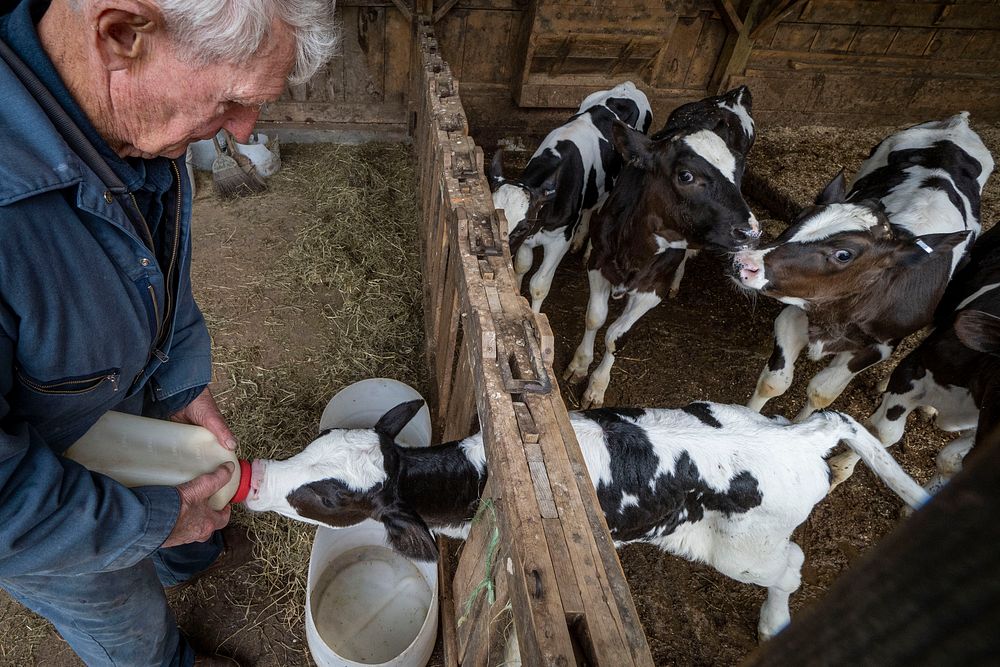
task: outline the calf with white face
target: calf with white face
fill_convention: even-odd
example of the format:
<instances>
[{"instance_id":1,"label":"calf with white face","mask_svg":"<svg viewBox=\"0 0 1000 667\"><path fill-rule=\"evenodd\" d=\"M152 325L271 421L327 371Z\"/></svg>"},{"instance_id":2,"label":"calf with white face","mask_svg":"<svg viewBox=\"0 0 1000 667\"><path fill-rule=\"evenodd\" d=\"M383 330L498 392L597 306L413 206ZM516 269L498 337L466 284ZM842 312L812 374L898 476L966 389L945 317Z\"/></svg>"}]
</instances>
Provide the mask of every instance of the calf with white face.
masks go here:
<instances>
[{"instance_id":1,"label":"calf with white face","mask_svg":"<svg viewBox=\"0 0 1000 667\"><path fill-rule=\"evenodd\" d=\"M830 366L812 378L799 420L835 401L856 374L888 357L903 338L930 323L950 278L979 230L980 193L993 168L993 159L963 113L943 121L926 123L896 133L876 146L857 174L848 192L841 172L806 211L774 241L757 249L739 252L734 259L734 280L741 286L772 297L788 305L775 320L775 348L748 405L759 411L770 398L783 394L791 384L795 360L808 343L812 360L835 354Z\"/></svg>"},{"instance_id":2,"label":"calf with white face","mask_svg":"<svg viewBox=\"0 0 1000 667\"><path fill-rule=\"evenodd\" d=\"M834 412L821 413L801 424L766 418L744 407L695 402L683 409L604 409L571 413L570 419L615 544L643 542L691 560L705 562L738 581L765 586L769 593L760 613L759 635L768 639L789 621L788 598L799 586L803 554L790 535L829 490L829 470L823 457L841 441L847 442L884 481L912 507L922 503L927 495L904 473L873 436L850 417ZM426 448L404 448L395 444L394 437L423 404L416 400L391 409L373 430L331 430L288 461L255 461L248 507L253 510L269 510L309 522L341 527L372 518L384 523L391 544L406 556L430 560L437 555L430 531L465 537L487 478L486 457L481 435Z\"/></svg>"},{"instance_id":3,"label":"calf with white face","mask_svg":"<svg viewBox=\"0 0 1000 667\"><path fill-rule=\"evenodd\" d=\"M888 447L901 440L908 415L917 407L933 408L936 424L940 429L962 434L941 451L937 459L937 473L924 488L934 492L960 470L966 455L1000 423L1000 329L1000 227L995 227L982 236L972 248L970 262L956 273L938 307L933 329L920 345L906 356L892 372L878 408L869 420L870 429ZM857 458L849 452L833 458L830 463L835 475L834 484L850 476Z\"/></svg>"},{"instance_id":4,"label":"calf with white face","mask_svg":"<svg viewBox=\"0 0 1000 667\"><path fill-rule=\"evenodd\" d=\"M729 251L753 245L760 233L760 226L739 191L747 152L754 141L750 91L744 86L725 93L677 108L662 131L650 138L618 123L614 130L615 145L627 162L610 197L593 219L588 270L590 293L584 335L565 374L567 381L582 381L586 376L593 360L595 336L607 318L609 297L629 297L622 315L608 327L605 337L605 355L591 376L582 400L583 408L602 406L616 352L620 351L620 339L644 314L677 291L687 258L704 246Z\"/></svg>"},{"instance_id":5,"label":"calf with white face","mask_svg":"<svg viewBox=\"0 0 1000 667\"><path fill-rule=\"evenodd\" d=\"M518 287L532 265L534 248L541 246L545 252L542 263L530 281L532 308L537 313L549 291L556 268L571 247L579 247L587 237L591 215L606 199L622 166L622 160L612 144L612 126L617 120L645 134L653 120L647 97L629 80L610 90L594 92L584 100L577 114L548 134L531 158L519 179L504 179L501 168L502 152L498 150L490 164L489 175L495 208L503 211L510 229L509 239Z\"/></svg>"}]
</instances>

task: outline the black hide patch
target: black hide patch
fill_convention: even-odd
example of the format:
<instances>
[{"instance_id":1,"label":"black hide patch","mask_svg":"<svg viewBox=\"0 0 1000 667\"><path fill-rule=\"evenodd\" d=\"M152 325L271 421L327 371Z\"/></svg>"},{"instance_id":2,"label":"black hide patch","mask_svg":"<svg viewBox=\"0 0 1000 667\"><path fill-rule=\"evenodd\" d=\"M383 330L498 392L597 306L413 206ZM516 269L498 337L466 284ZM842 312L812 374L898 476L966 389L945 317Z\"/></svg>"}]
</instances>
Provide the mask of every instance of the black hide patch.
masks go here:
<instances>
[{"instance_id":1,"label":"black hide patch","mask_svg":"<svg viewBox=\"0 0 1000 667\"><path fill-rule=\"evenodd\" d=\"M697 418L705 425L718 429L722 428L722 424L715 417L712 413L710 404L703 402L694 402L682 408L684 412Z\"/></svg>"},{"instance_id":2,"label":"black hide patch","mask_svg":"<svg viewBox=\"0 0 1000 667\"><path fill-rule=\"evenodd\" d=\"M957 191L950 181L942 177L928 177L921 182L920 187L922 188L939 190L945 193L951 203L961 214L965 227L968 228L968 222L964 205Z\"/></svg>"},{"instance_id":3,"label":"black hide patch","mask_svg":"<svg viewBox=\"0 0 1000 667\"><path fill-rule=\"evenodd\" d=\"M886 165L871 172L854 183L848 196L848 201L857 202L866 199L882 199L898 186L911 178L906 170L914 166L921 166L930 169L943 169L951 176L955 185L969 201L974 218L979 219L980 211L980 194L977 179L983 169L980 163L955 143L947 140L941 140L927 147L898 150L889 154ZM964 208L960 205L958 209L964 213Z\"/></svg>"},{"instance_id":4,"label":"black hide patch","mask_svg":"<svg viewBox=\"0 0 1000 667\"><path fill-rule=\"evenodd\" d=\"M785 367L786 363L784 354L780 344L776 341L771 355L768 361L768 369L773 372L781 370Z\"/></svg>"},{"instance_id":5,"label":"black hide patch","mask_svg":"<svg viewBox=\"0 0 1000 667\"><path fill-rule=\"evenodd\" d=\"M341 481L334 479L313 481L296 489L287 495L286 499L299 515L335 527L344 527L354 525L371 517L377 503L376 493L380 486L374 491L359 492L351 489Z\"/></svg>"},{"instance_id":6,"label":"black hide patch","mask_svg":"<svg viewBox=\"0 0 1000 667\"><path fill-rule=\"evenodd\" d=\"M431 527L459 525L473 519L486 479L468 459L457 441L427 448L400 448L401 463L400 468L401 481L398 487L399 496L409 506L415 508Z\"/></svg>"},{"instance_id":7,"label":"black hide patch","mask_svg":"<svg viewBox=\"0 0 1000 667\"><path fill-rule=\"evenodd\" d=\"M890 421L895 421L899 419L906 411L904 406L897 405L887 410L886 414L886 418Z\"/></svg>"},{"instance_id":8,"label":"black hide patch","mask_svg":"<svg viewBox=\"0 0 1000 667\"><path fill-rule=\"evenodd\" d=\"M687 452L681 453L671 473L656 475L660 461L644 429L624 418L628 413L621 409L600 409L579 413L601 425L610 457L611 484L602 483L597 486L597 495L613 538L619 542L669 535L682 523L701 521L706 510L720 511L727 515L746 512L761 503L762 499L757 480L746 470L730 479L728 490L719 492L705 482ZM623 494L637 497L637 504L622 507Z\"/></svg>"}]
</instances>

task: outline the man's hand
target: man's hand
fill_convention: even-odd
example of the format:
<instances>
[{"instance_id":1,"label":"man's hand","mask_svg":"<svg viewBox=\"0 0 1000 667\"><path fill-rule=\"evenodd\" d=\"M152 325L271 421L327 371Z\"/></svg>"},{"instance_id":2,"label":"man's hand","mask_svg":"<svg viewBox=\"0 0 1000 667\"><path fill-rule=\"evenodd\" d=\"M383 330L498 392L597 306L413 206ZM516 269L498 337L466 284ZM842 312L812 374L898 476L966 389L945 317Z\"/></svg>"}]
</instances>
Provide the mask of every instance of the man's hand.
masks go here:
<instances>
[{"instance_id":1,"label":"man's hand","mask_svg":"<svg viewBox=\"0 0 1000 667\"><path fill-rule=\"evenodd\" d=\"M202 475L177 487L180 495L181 505L179 514L173 530L161 546L169 547L196 542L204 542L217 530L222 528L228 523L231 509L229 505L218 511L211 509L208 504L208 499L229 481L235 470L233 464L228 462L221 465L213 471Z\"/></svg>"},{"instance_id":2,"label":"man's hand","mask_svg":"<svg viewBox=\"0 0 1000 667\"><path fill-rule=\"evenodd\" d=\"M170 416L170 421L197 425L205 428L211 432L222 446L232 451L236 450L238 444L235 437L227 425L207 385L202 393L197 397L182 410Z\"/></svg>"}]
</instances>

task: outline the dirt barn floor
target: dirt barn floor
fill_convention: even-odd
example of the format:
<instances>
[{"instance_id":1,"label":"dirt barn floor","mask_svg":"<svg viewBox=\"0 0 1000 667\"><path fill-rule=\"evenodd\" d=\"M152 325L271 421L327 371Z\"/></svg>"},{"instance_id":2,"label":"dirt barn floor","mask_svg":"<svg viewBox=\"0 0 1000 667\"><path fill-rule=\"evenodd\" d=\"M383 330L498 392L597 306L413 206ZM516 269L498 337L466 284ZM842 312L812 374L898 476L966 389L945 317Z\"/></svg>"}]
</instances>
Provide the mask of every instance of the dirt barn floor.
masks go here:
<instances>
[{"instance_id":1,"label":"dirt barn floor","mask_svg":"<svg viewBox=\"0 0 1000 667\"><path fill-rule=\"evenodd\" d=\"M409 147L388 145L344 146L282 146L284 165L265 195L229 203L219 202L202 173L195 208L194 285L214 339L214 390L248 457L288 456L312 440L324 403L342 386L364 377L385 376L400 379L427 393L423 345L413 163ZM750 301L721 276L719 263L703 254L690 263L679 296L653 310L633 329L615 367L606 405L675 406L699 399L745 403L771 348L771 324L779 305L766 299ZM212 576L169 597L182 628L199 647L264 667L309 665L302 618L306 569L313 528L289 520L235 510L234 521L251 526L258 540L255 562L236 571ZM657 665L733 665L756 646L756 621L764 590L730 580L705 566L692 564L647 546L632 545L619 552ZM838 576L897 524L901 503L859 465L857 474L819 505L795 537L806 553L802 588L792 598L792 615L821 598ZM806 204L842 165L851 173L889 129L844 130L817 128L763 128L748 163L755 179L772 187L762 198ZM0 665L81 665L48 623L27 612L0 591ZM561 266L544 307L556 336L556 370L562 372L582 334L587 295L581 257L569 256ZM916 415L895 454L920 482L930 477L936 452L951 438ZM863 420L877 405L877 382L893 367L895 359L858 377L834 406ZM796 382L786 396L767 405L765 412L793 416L803 401L805 384L819 365L800 361ZM994 176L983 196L983 220L988 228L1000 217L1000 181ZM751 205L772 236L785 224L753 198ZM1000 156L1000 127L976 127L995 156ZM575 408L580 387L562 388L568 408ZM528 155L510 153L511 166Z\"/></svg>"}]
</instances>

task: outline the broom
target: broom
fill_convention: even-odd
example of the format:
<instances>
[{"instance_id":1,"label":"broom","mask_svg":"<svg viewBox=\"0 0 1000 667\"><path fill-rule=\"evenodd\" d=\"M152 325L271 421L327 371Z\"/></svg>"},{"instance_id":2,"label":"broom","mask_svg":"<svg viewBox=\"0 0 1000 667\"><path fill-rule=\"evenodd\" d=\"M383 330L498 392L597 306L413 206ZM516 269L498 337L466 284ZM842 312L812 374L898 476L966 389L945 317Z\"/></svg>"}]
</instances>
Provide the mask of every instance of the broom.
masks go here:
<instances>
[{"instance_id":1,"label":"broom","mask_svg":"<svg viewBox=\"0 0 1000 667\"><path fill-rule=\"evenodd\" d=\"M230 198L241 195L251 194L262 191L264 187L263 183L257 178L248 174L240 166L234 157L225 153L216 136L212 140L216 153L216 157L212 165L213 186L218 195L223 198ZM227 145L230 139L227 131Z\"/></svg>"},{"instance_id":2,"label":"broom","mask_svg":"<svg viewBox=\"0 0 1000 667\"><path fill-rule=\"evenodd\" d=\"M261 177L251 159L239 151L234 136L229 132L224 130L226 137L228 150L239 166L247 175L247 185L256 193L263 192L267 188L265 180Z\"/></svg>"}]
</instances>

